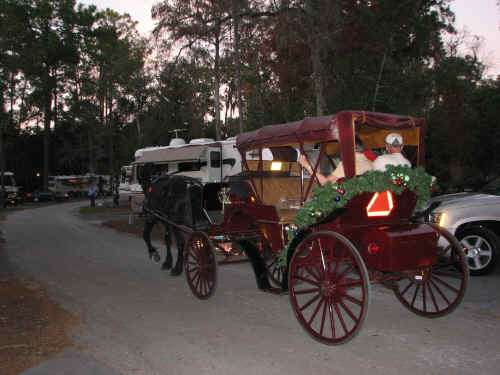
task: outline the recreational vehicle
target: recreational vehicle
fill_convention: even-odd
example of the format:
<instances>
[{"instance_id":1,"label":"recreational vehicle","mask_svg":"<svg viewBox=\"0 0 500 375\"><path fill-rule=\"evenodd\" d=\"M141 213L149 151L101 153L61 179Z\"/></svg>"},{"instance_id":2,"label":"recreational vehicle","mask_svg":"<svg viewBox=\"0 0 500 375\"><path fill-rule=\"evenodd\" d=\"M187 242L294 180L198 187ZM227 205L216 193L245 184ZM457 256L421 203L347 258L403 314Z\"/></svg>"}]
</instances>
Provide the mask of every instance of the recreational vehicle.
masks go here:
<instances>
[{"instance_id":1,"label":"recreational vehicle","mask_svg":"<svg viewBox=\"0 0 500 375\"><path fill-rule=\"evenodd\" d=\"M16 184L15 178L14 177L14 173L9 171L5 171L0 177L1 178L0 185L1 183L0 189L3 189L3 192L0 193L5 195L3 200L4 206L11 205L15 205L20 202L22 202L22 198L19 193L19 188Z\"/></svg>"},{"instance_id":2,"label":"recreational vehicle","mask_svg":"<svg viewBox=\"0 0 500 375\"><path fill-rule=\"evenodd\" d=\"M90 185L95 184L103 194L108 195L111 191L111 183L110 176L106 175L101 175L87 174L85 175L69 175L49 176L48 185L49 190L55 193L57 199L66 198L83 197L87 195Z\"/></svg>"},{"instance_id":3,"label":"recreational vehicle","mask_svg":"<svg viewBox=\"0 0 500 375\"><path fill-rule=\"evenodd\" d=\"M150 147L140 149L135 152L135 160L132 164L132 173L130 186L131 208L133 212L138 213L142 211L143 194L141 184L141 179L143 168L153 169L153 174L167 173L172 174L179 174L199 179L202 184L213 182L221 182L228 176L237 174L242 171L241 158L235 147L235 137L222 141L215 141L209 138L192 139L188 144L182 138L173 138L168 146Z\"/></svg>"}]
</instances>

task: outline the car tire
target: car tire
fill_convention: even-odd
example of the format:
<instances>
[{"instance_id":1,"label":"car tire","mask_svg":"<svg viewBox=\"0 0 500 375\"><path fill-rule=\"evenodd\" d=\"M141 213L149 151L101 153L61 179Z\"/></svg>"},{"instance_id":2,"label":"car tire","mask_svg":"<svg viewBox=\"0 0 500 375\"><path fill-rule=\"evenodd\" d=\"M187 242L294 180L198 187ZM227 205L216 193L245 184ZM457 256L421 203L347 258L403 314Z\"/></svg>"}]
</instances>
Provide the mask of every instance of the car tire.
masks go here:
<instances>
[{"instance_id":1,"label":"car tire","mask_svg":"<svg viewBox=\"0 0 500 375\"><path fill-rule=\"evenodd\" d=\"M487 228L478 226L474 226L457 232L456 236L462 245L468 249L466 255L469 268L471 275L476 276L485 275L493 271L496 265L498 258L498 254L500 250L500 239L493 231Z\"/></svg>"}]
</instances>

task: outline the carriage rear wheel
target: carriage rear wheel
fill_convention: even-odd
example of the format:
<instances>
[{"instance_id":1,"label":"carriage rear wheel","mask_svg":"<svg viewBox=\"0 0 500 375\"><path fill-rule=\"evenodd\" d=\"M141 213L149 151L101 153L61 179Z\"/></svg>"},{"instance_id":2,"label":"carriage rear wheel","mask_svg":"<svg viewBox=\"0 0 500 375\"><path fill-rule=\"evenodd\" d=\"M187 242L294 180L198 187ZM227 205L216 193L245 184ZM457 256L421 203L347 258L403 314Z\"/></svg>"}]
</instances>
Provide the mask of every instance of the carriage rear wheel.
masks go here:
<instances>
[{"instance_id":1,"label":"carriage rear wheel","mask_svg":"<svg viewBox=\"0 0 500 375\"><path fill-rule=\"evenodd\" d=\"M394 282L393 289L396 296L405 307L414 313L429 318L439 317L450 313L461 303L468 285L469 273L463 246L445 229L433 225L439 236L437 247L439 258L437 263L431 266L419 269L409 273L403 278Z\"/></svg>"},{"instance_id":2,"label":"carriage rear wheel","mask_svg":"<svg viewBox=\"0 0 500 375\"><path fill-rule=\"evenodd\" d=\"M289 267L289 278L290 298L296 317L303 328L315 339L325 344L341 344L350 340L359 332L367 313L369 302L370 286L368 273L365 264L354 245L345 237L335 232L323 231L310 234L298 246L291 260Z\"/></svg>"},{"instance_id":3,"label":"carriage rear wheel","mask_svg":"<svg viewBox=\"0 0 500 375\"><path fill-rule=\"evenodd\" d=\"M207 299L214 294L216 287L216 265L217 265L214 248L210 240L206 234L202 232L194 232L188 240L185 247L184 262L185 272L188 284L191 290L195 296L201 299Z\"/></svg>"}]
</instances>

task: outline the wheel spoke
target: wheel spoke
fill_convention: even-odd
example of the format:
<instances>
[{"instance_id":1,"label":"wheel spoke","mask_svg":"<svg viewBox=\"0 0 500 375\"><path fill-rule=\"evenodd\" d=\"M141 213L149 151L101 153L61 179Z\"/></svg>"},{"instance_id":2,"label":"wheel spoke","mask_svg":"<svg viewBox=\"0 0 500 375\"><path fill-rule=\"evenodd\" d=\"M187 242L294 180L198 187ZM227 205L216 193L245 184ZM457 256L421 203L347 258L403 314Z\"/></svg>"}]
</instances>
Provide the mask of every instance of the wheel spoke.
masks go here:
<instances>
[{"instance_id":1,"label":"wheel spoke","mask_svg":"<svg viewBox=\"0 0 500 375\"><path fill-rule=\"evenodd\" d=\"M348 306L341 300L340 298L339 303L342 307L344 309L354 322L358 322L358 318L356 316Z\"/></svg>"},{"instance_id":2,"label":"wheel spoke","mask_svg":"<svg viewBox=\"0 0 500 375\"><path fill-rule=\"evenodd\" d=\"M295 274L294 279L303 281L318 287L320 286L319 282L317 282L313 280L307 278L301 275L296 275Z\"/></svg>"},{"instance_id":3,"label":"wheel spoke","mask_svg":"<svg viewBox=\"0 0 500 375\"><path fill-rule=\"evenodd\" d=\"M445 301L449 306L450 302L447 297L439 287L433 280L430 280L430 282L434 287L440 295Z\"/></svg>"},{"instance_id":4,"label":"wheel spoke","mask_svg":"<svg viewBox=\"0 0 500 375\"><path fill-rule=\"evenodd\" d=\"M357 287L361 287L363 283L362 280L352 280L345 282L341 283L343 282L338 283L338 286L344 288L350 288Z\"/></svg>"},{"instance_id":5,"label":"wheel spoke","mask_svg":"<svg viewBox=\"0 0 500 375\"><path fill-rule=\"evenodd\" d=\"M338 269L340 265L341 262L337 260L335 268L333 272L333 274L337 274L338 273ZM345 246L342 250L342 254L341 252L339 259L343 259L345 255L345 250L346 252Z\"/></svg>"},{"instance_id":6,"label":"wheel spoke","mask_svg":"<svg viewBox=\"0 0 500 375\"><path fill-rule=\"evenodd\" d=\"M431 287L432 283L430 283L427 285L429 292L429 293L431 297L436 312L439 311L439 310L436 299Z\"/></svg>"},{"instance_id":7,"label":"wheel spoke","mask_svg":"<svg viewBox=\"0 0 500 375\"><path fill-rule=\"evenodd\" d=\"M339 308L337 303L334 303L334 307L340 322L343 328L345 334L349 333L348 332L348 330L343 318L343 316Z\"/></svg>"},{"instance_id":8,"label":"wheel spoke","mask_svg":"<svg viewBox=\"0 0 500 375\"><path fill-rule=\"evenodd\" d=\"M323 308L321 324L320 330L320 334L323 335L324 328L326 317L327 302L324 299L323 301Z\"/></svg>"},{"instance_id":9,"label":"wheel spoke","mask_svg":"<svg viewBox=\"0 0 500 375\"><path fill-rule=\"evenodd\" d=\"M427 312L427 305L426 290L425 283L422 288L422 297L423 311L426 312Z\"/></svg>"},{"instance_id":10,"label":"wheel spoke","mask_svg":"<svg viewBox=\"0 0 500 375\"><path fill-rule=\"evenodd\" d=\"M346 299L360 306L364 305L363 304L363 301L352 296L344 292L343 294L342 292L342 296Z\"/></svg>"},{"instance_id":11,"label":"wheel spoke","mask_svg":"<svg viewBox=\"0 0 500 375\"><path fill-rule=\"evenodd\" d=\"M190 270L199 269L198 263L196 263L192 261L189 261L188 259L187 264L193 267L191 268L190 269Z\"/></svg>"},{"instance_id":12,"label":"wheel spoke","mask_svg":"<svg viewBox=\"0 0 500 375\"><path fill-rule=\"evenodd\" d=\"M199 272L198 271L193 279L193 280L195 283L194 287L198 292L199 290L199 286L201 282L201 276Z\"/></svg>"},{"instance_id":13,"label":"wheel spoke","mask_svg":"<svg viewBox=\"0 0 500 375\"><path fill-rule=\"evenodd\" d=\"M345 275L350 272L356 267L354 266L356 265L352 264L344 270L337 278L337 279L341 279L344 278Z\"/></svg>"},{"instance_id":14,"label":"wheel spoke","mask_svg":"<svg viewBox=\"0 0 500 375\"><path fill-rule=\"evenodd\" d=\"M420 285L416 285L415 293L414 294L412 299L411 306L414 307L414 306L418 292L420 288Z\"/></svg>"},{"instance_id":15,"label":"wheel spoke","mask_svg":"<svg viewBox=\"0 0 500 375\"><path fill-rule=\"evenodd\" d=\"M314 270L312 265L308 264L304 267L308 272L311 276L313 276L316 280L320 280L321 278L320 274L318 273Z\"/></svg>"},{"instance_id":16,"label":"wheel spoke","mask_svg":"<svg viewBox=\"0 0 500 375\"><path fill-rule=\"evenodd\" d=\"M435 276L432 278L441 284L445 286L449 289L458 294L459 292L459 290L453 286L441 279L441 278Z\"/></svg>"},{"instance_id":17,"label":"wheel spoke","mask_svg":"<svg viewBox=\"0 0 500 375\"><path fill-rule=\"evenodd\" d=\"M295 290L294 292L296 295L311 294L309 293L319 292L319 287L317 288L303 289L299 290Z\"/></svg>"},{"instance_id":18,"label":"wheel spoke","mask_svg":"<svg viewBox=\"0 0 500 375\"><path fill-rule=\"evenodd\" d=\"M328 302L328 306L329 314L331 329L332 337L334 338L336 337L335 322L334 315L331 302L329 300Z\"/></svg>"},{"instance_id":19,"label":"wheel spoke","mask_svg":"<svg viewBox=\"0 0 500 375\"><path fill-rule=\"evenodd\" d=\"M302 306L298 309L301 311L304 311L306 309L319 298L322 296L318 293L317 294Z\"/></svg>"},{"instance_id":20,"label":"wheel spoke","mask_svg":"<svg viewBox=\"0 0 500 375\"><path fill-rule=\"evenodd\" d=\"M400 295L403 296L405 295L407 291L412 287L410 286L414 285L413 282L413 281L410 280L410 281L404 290L400 292Z\"/></svg>"},{"instance_id":21,"label":"wheel spoke","mask_svg":"<svg viewBox=\"0 0 500 375\"><path fill-rule=\"evenodd\" d=\"M324 302L322 298L317 302L317 303L316 307L313 312L313 313L309 319L308 322L309 325L311 325L317 314L320 308L323 303Z\"/></svg>"}]
</instances>

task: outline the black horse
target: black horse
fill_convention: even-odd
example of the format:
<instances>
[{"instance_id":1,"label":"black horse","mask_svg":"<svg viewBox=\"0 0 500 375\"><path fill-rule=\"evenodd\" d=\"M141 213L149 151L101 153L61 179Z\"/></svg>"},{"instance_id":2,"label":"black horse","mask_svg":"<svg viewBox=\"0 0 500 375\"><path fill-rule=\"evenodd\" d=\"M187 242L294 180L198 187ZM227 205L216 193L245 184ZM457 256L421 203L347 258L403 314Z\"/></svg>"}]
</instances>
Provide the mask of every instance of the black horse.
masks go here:
<instances>
[{"instance_id":1,"label":"black horse","mask_svg":"<svg viewBox=\"0 0 500 375\"><path fill-rule=\"evenodd\" d=\"M154 262L161 262L161 257L158 251L151 243L151 233L156 223L163 223L165 228L164 239L166 247L166 256L161 269L168 269L172 268L171 275L181 275L183 267L183 257L185 242L185 232L206 226L208 222L203 215L202 204L202 184L197 180L183 175L160 175L149 177L143 175L142 184L145 197L144 203L145 223L143 237L148 249L148 255ZM171 250L172 244L172 237L175 237L178 254L176 262L172 269L173 259Z\"/></svg>"}]
</instances>

